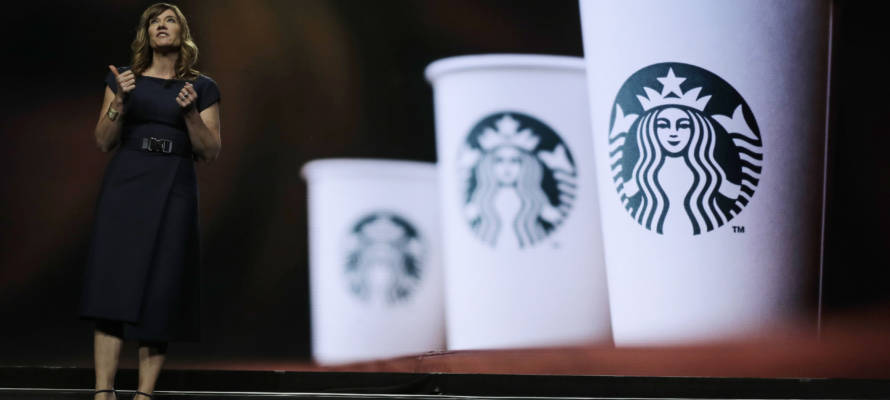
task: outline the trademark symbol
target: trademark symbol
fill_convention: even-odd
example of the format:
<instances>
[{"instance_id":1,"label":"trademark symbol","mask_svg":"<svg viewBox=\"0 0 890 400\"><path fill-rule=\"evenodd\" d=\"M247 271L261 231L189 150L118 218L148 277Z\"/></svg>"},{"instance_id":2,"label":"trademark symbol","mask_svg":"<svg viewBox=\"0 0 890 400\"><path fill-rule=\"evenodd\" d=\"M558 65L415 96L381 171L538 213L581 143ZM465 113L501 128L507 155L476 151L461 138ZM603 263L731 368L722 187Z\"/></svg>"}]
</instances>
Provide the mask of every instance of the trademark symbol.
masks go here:
<instances>
[{"instance_id":1,"label":"trademark symbol","mask_svg":"<svg viewBox=\"0 0 890 400\"><path fill-rule=\"evenodd\" d=\"M743 226L732 226L734 234L735 233L745 233L745 227Z\"/></svg>"}]
</instances>

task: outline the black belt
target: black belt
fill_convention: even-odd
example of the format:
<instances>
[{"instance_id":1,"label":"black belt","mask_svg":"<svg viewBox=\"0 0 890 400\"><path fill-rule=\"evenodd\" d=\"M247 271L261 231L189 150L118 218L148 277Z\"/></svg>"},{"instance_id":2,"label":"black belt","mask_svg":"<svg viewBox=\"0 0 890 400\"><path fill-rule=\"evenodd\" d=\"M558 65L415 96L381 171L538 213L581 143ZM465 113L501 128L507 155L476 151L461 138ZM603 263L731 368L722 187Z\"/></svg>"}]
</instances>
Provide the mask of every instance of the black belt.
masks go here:
<instances>
[{"instance_id":1,"label":"black belt","mask_svg":"<svg viewBox=\"0 0 890 400\"><path fill-rule=\"evenodd\" d=\"M193 158L193 151L189 142L182 140L176 140L152 137L130 137L122 141L121 149L136 150L150 152L154 152L162 154L176 155L191 159Z\"/></svg>"}]
</instances>

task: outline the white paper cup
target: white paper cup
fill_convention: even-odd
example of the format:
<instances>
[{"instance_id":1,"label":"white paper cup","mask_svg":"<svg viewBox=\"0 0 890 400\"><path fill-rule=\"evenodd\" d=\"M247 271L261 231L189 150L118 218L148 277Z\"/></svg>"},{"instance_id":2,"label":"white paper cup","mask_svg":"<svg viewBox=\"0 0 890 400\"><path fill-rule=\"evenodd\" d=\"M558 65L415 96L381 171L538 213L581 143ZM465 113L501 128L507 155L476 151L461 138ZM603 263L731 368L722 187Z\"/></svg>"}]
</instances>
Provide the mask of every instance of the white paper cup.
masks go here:
<instances>
[{"instance_id":1,"label":"white paper cup","mask_svg":"<svg viewBox=\"0 0 890 400\"><path fill-rule=\"evenodd\" d=\"M426 70L426 78L433 84L445 254L448 349L470 349L544 346L608 340L610 331L602 252L583 60L579 58L531 55L483 55L456 57L435 61Z\"/></svg>"},{"instance_id":2,"label":"white paper cup","mask_svg":"<svg viewBox=\"0 0 890 400\"><path fill-rule=\"evenodd\" d=\"M723 339L762 332L765 328L817 304L816 273L819 269L826 131L826 100L830 28L830 2L826 0L764 0L580 1L590 100L614 339L617 345L666 344Z\"/></svg>"},{"instance_id":3,"label":"white paper cup","mask_svg":"<svg viewBox=\"0 0 890 400\"><path fill-rule=\"evenodd\" d=\"M444 326L436 164L407 161L332 159L313 161L304 166L303 173L308 185L310 260L310 290L313 358L320 363L339 363L393 357L444 349Z\"/></svg>"}]
</instances>

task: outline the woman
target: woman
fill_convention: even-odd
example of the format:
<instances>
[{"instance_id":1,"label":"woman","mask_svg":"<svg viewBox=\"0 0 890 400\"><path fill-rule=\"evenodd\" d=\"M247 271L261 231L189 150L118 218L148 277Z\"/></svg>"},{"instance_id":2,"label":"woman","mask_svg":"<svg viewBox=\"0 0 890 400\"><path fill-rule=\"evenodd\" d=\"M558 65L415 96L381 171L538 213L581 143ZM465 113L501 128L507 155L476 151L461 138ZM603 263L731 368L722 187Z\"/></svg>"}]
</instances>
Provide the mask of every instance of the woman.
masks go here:
<instances>
[{"instance_id":1,"label":"woman","mask_svg":"<svg viewBox=\"0 0 890 400\"><path fill-rule=\"evenodd\" d=\"M666 231L685 231L697 234L715 229L731 218L731 206L739 194L739 185L730 182L721 164L716 161L715 153L717 132L710 118L697 109L679 105L667 105L648 110L634 123L639 157L633 169L630 179L622 185L620 190L625 199L635 199L634 205L628 205L634 218L648 229L654 229L659 233Z\"/></svg>"},{"instance_id":2,"label":"woman","mask_svg":"<svg viewBox=\"0 0 890 400\"><path fill-rule=\"evenodd\" d=\"M194 69L199 51L192 40L185 16L175 5L160 3L149 7L143 12L131 47L133 55L131 68L109 68L103 104L95 131L95 141L102 152L117 150L107 167L98 203L85 281L81 316L96 321L95 338L96 399L115 399L114 382L122 340L127 339L139 340L139 384L136 399L149 399L165 358L168 341L198 340L199 265L197 195L194 161L209 162L217 157L221 148L220 131L219 91L215 82Z\"/></svg>"}]
</instances>

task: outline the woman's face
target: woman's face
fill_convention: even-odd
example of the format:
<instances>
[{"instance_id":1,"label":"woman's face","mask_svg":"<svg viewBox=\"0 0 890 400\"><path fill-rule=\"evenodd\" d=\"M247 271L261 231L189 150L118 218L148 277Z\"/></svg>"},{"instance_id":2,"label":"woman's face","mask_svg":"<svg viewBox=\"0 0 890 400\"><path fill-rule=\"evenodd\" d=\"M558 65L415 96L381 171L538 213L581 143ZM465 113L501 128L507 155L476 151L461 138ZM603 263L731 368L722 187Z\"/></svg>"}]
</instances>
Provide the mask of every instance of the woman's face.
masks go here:
<instances>
[{"instance_id":1,"label":"woman's face","mask_svg":"<svg viewBox=\"0 0 890 400\"><path fill-rule=\"evenodd\" d=\"M494 175L501 185L514 185L518 179L521 168L521 151L513 147L505 146L495 150L493 155L494 159L493 170Z\"/></svg>"},{"instance_id":2,"label":"woman's face","mask_svg":"<svg viewBox=\"0 0 890 400\"><path fill-rule=\"evenodd\" d=\"M176 48L180 46L180 42L181 26L175 12L171 9L167 9L160 14L149 20L148 31L150 40L150 44L153 49L163 49Z\"/></svg>"},{"instance_id":3,"label":"woman's face","mask_svg":"<svg viewBox=\"0 0 890 400\"><path fill-rule=\"evenodd\" d=\"M684 151L688 144L691 135L692 123L688 114L679 108L670 107L660 111L656 116L655 125L656 135L660 144L670 156L678 156Z\"/></svg>"}]
</instances>

